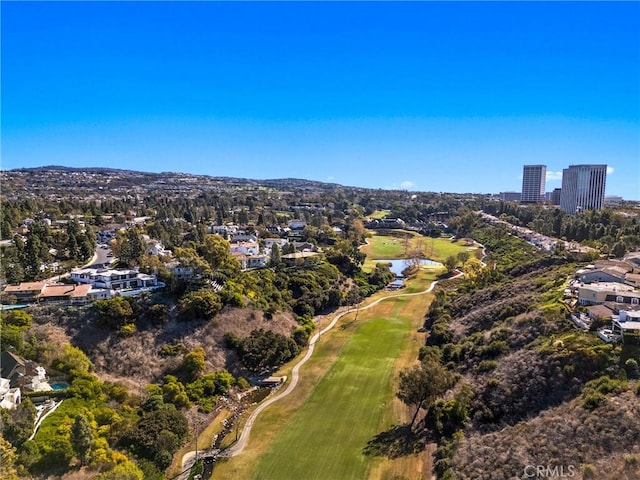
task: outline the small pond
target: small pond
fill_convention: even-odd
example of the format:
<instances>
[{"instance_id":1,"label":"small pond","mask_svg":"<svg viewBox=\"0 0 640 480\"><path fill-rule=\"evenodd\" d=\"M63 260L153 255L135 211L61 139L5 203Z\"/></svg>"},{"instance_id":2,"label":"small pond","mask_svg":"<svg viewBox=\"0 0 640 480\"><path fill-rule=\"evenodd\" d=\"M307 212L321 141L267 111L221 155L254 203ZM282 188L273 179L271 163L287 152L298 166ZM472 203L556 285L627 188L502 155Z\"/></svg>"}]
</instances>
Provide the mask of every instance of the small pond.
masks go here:
<instances>
[{"instance_id":1,"label":"small pond","mask_svg":"<svg viewBox=\"0 0 640 480\"><path fill-rule=\"evenodd\" d=\"M403 278L402 271L408 267L412 260L404 259L395 259L393 260L374 260L374 262L379 263L385 263L390 265L390 271L398 277ZM432 260L423 259L419 261L421 265L442 265L438 262L432 261Z\"/></svg>"},{"instance_id":2,"label":"small pond","mask_svg":"<svg viewBox=\"0 0 640 480\"><path fill-rule=\"evenodd\" d=\"M405 277L402 273L412 262L412 260L406 259L395 259L391 260L374 260L374 262L379 263L384 263L389 264L391 272L395 274L396 278L392 283L388 285L388 288L393 289L398 289L404 286ZM419 261L421 265L442 265L441 263L426 259L423 259Z\"/></svg>"}]
</instances>

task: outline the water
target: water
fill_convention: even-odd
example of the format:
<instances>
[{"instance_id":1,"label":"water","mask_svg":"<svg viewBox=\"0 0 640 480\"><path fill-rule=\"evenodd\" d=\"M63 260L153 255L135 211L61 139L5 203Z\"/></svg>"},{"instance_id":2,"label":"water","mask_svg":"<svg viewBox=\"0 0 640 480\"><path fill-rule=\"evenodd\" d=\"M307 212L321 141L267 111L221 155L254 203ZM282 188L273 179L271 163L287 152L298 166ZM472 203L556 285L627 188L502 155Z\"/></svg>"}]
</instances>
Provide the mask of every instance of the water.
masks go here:
<instances>
[{"instance_id":1,"label":"water","mask_svg":"<svg viewBox=\"0 0 640 480\"><path fill-rule=\"evenodd\" d=\"M396 275L396 277L404 278L401 272L404 270L411 264L413 260L405 259L396 259L392 260L373 260L377 263L383 263L390 264L390 271ZM423 259L419 261L421 265L443 265L438 262L426 259Z\"/></svg>"},{"instance_id":2,"label":"water","mask_svg":"<svg viewBox=\"0 0 640 480\"><path fill-rule=\"evenodd\" d=\"M51 384L51 388L55 391L63 390L68 388L69 386L69 384L65 382L59 382Z\"/></svg>"}]
</instances>

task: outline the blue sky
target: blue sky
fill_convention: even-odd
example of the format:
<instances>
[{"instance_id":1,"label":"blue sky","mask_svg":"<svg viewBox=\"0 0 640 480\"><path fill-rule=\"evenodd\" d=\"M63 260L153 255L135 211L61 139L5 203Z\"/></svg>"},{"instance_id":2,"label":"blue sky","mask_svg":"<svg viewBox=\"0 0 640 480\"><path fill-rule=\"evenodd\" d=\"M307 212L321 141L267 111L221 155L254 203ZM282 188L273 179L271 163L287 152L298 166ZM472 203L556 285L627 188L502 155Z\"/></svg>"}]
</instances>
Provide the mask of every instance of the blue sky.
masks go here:
<instances>
[{"instance_id":1,"label":"blue sky","mask_svg":"<svg viewBox=\"0 0 640 480\"><path fill-rule=\"evenodd\" d=\"M406 3L268 2L2 2L2 169L47 165L94 166L255 178L297 177L365 187L454 192L520 191L523 164L546 164L549 172L547 191L560 186L559 172L570 164L603 163L610 165L606 193L640 200L640 3L410 2Z\"/></svg>"}]
</instances>

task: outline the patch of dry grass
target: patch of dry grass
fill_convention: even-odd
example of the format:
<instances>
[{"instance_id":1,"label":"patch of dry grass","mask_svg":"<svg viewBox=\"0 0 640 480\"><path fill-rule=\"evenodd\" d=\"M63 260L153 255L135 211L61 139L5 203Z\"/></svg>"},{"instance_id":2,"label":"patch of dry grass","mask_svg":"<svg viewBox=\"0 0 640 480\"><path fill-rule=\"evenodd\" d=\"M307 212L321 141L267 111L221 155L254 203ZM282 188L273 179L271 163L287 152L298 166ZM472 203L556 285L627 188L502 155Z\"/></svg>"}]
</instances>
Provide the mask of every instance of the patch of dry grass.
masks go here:
<instances>
[{"instance_id":1,"label":"patch of dry grass","mask_svg":"<svg viewBox=\"0 0 640 480\"><path fill-rule=\"evenodd\" d=\"M526 465L563 466L566 473L569 466L573 466L576 472L575 478L589 478L611 480L640 478L640 407L637 396L632 390L610 397L607 405L598 408L591 412L582 408L579 398L543 412L537 417L502 430L484 435L474 434L458 443L453 459L453 470L459 480L492 480L496 478L521 478ZM593 474L582 475L585 470Z\"/></svg>"}]
</instances>

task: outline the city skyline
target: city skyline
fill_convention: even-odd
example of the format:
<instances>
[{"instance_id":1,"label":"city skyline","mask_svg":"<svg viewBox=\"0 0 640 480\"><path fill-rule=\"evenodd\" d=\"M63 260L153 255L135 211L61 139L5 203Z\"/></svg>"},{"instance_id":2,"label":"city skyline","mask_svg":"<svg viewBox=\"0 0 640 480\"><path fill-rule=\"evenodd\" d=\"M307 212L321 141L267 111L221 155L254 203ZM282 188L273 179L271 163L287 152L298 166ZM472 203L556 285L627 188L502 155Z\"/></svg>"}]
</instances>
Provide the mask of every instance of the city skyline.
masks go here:
<instances>
[{"instance_id":1,"label":"city skyline","mask_svg":"<svg viewBox=\"0 0 640 480\"><path fill-rule=\"evenodd\" d=\"M640 201L640 44L638 3L416 2L403 3L223 2L2 2L2 169L51 165L121 168L155 172L168 171L259 179L294 177L371 188L391 188L422 191L493 193L521 188L523 164L547 164L545 192L561 186L562 169L571 164L608 164L607 194Z\"/></svg>"}]
</instances>

